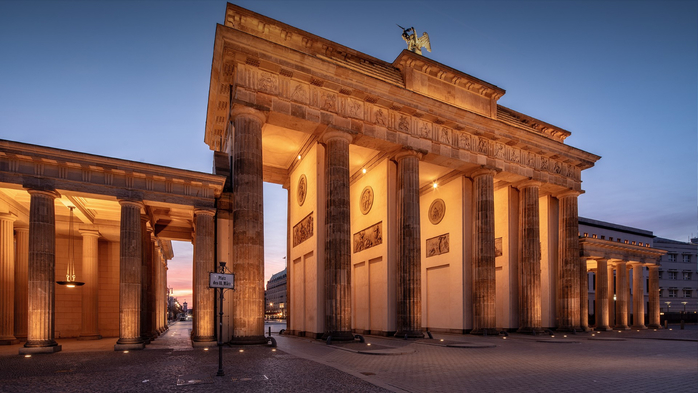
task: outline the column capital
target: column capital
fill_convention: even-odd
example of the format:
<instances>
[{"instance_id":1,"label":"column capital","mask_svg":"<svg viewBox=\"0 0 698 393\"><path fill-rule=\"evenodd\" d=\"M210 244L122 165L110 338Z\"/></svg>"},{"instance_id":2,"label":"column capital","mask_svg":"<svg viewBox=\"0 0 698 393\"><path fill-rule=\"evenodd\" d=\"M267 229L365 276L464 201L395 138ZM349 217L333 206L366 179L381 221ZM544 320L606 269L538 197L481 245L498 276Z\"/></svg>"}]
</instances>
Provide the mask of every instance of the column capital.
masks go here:
<instances>
[{"instance_id":1,"label":"column capital","mask_svg":"<svg viewBox=\"0 0 698 393\"><path fill-rule=\"evenodd\" d=\"M13 222L17 220L17 218L14 214L10 213L0 213L0 221L8 221Z\"/></svg>"},{"instance_id":2,"label":"column capital","mask_svg":"<svg viewBox=\"0 0 698 393\"><path fill-rule=\"evenodd\" d=\"M257 119L262 124L266 122L266 114L259 110L251 107L237 104L233 106L231 113L231 119L234 119L238 117L249 117Z\"/></svg>"},{"instance_id":3,"label":"column capital","mask_svg":"<svg viewBox=\"0 0 698 393\"><path fill-rule=\"evenodd\" d=\"M29 231L29 227L25 226L15 226L14 229L16 232L21 233L28 233Z\"/></svg>"},{"instance_id":4,"label":"column capital","mask_svg":"<svg viewBox=\"0 0 698 393\"><path fill-rule=\"evenodd\" d=\"M349 143L351 143L354 137L350 131L333 128L329 128L320 138L320 142L325 143L332 139L338 139L336 138L345 139Z\"/></svg>"},{"instance_id":5,"label":"column capital","mask_svg":"<svg viewBox=\"0 0 698 393\"><path fill-rule=\"evenodd\" d=\"M30 188L26 191L31 195L42 195L54 198L60 198L61 196L57 191L50 189L46 189Z\"/></svg>"},{"instance_id":6,"label":"column capital","mask_svg":"<svg viewBox=\"0 0 698 393\"><path fill-rule=\"evenodd\" d=\"M472 171L465 175L468 177L472 179L474 179L479 176L491 174L493 176L494 176L502 170L500 169L484 165Z\"/></svg>"},{"instance_id":7,"label":"column capital","mask_svg":"<svg viewBox=\"0 0 698 393\"><path fill-rule=\"evenodd\" d=\"M404 147L396 153L394 157L394 160L399 161L407 157L413 157L411 156L417 157L420 161L422 158L426 153L426 151L422 150L413 149L413 148Z\"/></svg>"},{"instance_id":8,"label":"column capital","mask_svg":"<svg viewBox=\"0 0 698 393\"><path fill-rule=\"evenodd\" d=\"M520 190L527 188L534 187L539 188L542 184L542 182L531 179L529 179L520 182L513 186L516 188Z\"/></svg>"},{"instance_id":9,"label":"column capital","mask_svg":"<svg viewBox=\"0 0 698 393\"><path fill-rule=\"evenodd\" d=\"M194 210L194 215L202 215L215 216L216 212L216 210L214 209L197 208L195 209Z\"/></svg>"},{"instance_id":10,"label":"column capital","mask_svg":"<svg viewBox=\"0 0 698 393\"><path fill-rule=\"evenodd\" d=\"M101 236L100 232L96 229L78 229L79 233L84 237L99 237Z\"/></svg>"},{"instance_id":11,"label":"column capital","mask_svg":"<svg viewBox=\"0 0 698 393\"><path fill-rule=\"evenodd\" d=\"M118 201L121 206L131 206L140 208L144 208L144 204L143 202L139 200L129 199L119 199Z\"/></svg>"},{"instance_id":12,"label":"column capital","mask_svg":"<svg viewBox=\"0 0 698 393\"><path fill-rule=\"evenodd\" d=\"M572 197L576 198L577 197L585 192L584 190L575 190L569 189L552 195L558 199L559 199L567 197Z\"/></svg>"}]
</instances>

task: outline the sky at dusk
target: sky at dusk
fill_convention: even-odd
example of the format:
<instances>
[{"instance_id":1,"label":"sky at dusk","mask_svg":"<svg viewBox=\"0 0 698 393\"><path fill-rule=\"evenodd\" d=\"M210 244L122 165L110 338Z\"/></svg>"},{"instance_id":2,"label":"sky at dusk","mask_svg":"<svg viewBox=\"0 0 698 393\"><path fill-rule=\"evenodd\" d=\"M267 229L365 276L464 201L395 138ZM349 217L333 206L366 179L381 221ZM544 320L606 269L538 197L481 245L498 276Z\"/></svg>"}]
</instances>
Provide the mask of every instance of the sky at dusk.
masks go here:
<instances>
[{"instance_id":1,"label":"sky at dusk","mask_svg":"<svg viewBox=\"0 0 698 393\"><path fill-rule=\"evenodd\" d=\"M429 33L433 52L423 55L507 90L498 103L572 132L565 143L601 156L595 167L582 172L584 194L579 199L579 215L648 230L659 236L683 241L698 234L698 2L692 1L413 1L254 1L236 4L391 63L405 47L398 24ZM225 1L85 2L17 2L0 0L0 138L210 173L213 154L203 142L215 27L224 21ZM265 184L265 278L285 267L286 241L286 191L277 185ZM175 241L175 259L169 262L169 283L181 301L191 300L192 245Z\"/></svg>"}]
</instances>

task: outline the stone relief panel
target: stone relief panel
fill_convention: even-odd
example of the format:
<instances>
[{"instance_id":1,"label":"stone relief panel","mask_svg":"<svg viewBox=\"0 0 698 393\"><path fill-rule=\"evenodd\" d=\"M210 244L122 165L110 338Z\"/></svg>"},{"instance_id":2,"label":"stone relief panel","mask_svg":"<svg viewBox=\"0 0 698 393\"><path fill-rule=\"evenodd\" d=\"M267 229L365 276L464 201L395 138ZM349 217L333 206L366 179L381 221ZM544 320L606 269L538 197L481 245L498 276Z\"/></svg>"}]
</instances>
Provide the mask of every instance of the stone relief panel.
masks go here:
<instances>
[{"instance_id":1,"label":"stone relief panel","mask_svg":"<svg viewBox=\"0 0 698 393\"><path fill-rule=\"evenodd\" d=\"M464 132L459 132L458 135L458 147L461 149L468 150L472 150L472 137L468 134L462 133Z\"/></svg>"},{"instance_id":2,"label":"stone relief panel","mask_svg":"<svg viewBox=\"0 0 698 393\"><path fill-rule=\"evenodd\" d=\"M304 204L306 198L307 190L307 180L306 175L302 174L299 179L297 189L297 201L300 207Z\"/></svg>"},{"instance_id":3,"label":"stone relief panel","mask_svg":"<svg viewBox=\"0 0 698 393\"><path fill-rule=\"evenodd\" d=\"M519 164L521 163L521 150L520 150L516 148L510 147L509 157L510 161L514 163Z\"/></svg>"},{"instance_id":4,"label":"stone relief panel","mask_svg":"<svg viewBox=\"0 0 698 393\"><path fill-rule=\"evenodd\" d=\"M309 100L309 89L305 84L299 83L292 81L290 85L290 99L299 103L308 104Z\"/></svg>"},{"instance_id":5,"label":"stone relief panel","mask_svg":"<svg viewBox=\"0 0 698 393\"><path fill-rule=\"evenodd\" d=\"M373 112L372 121L377 125L384 127L388 127L389 125L389 120L388 113L387 109L386 109L379 107L373 107Z\"/></svg>"},{"instance_id":6,"label":"stone relief panel","mask_svg":"<svg viewBox=\"0 0 698 393\"><path fill-rule=\"evenodd\" d=\"M432 139L432 127L431 123L423 121L418 121L417 123L419 128L418 129L418 135L416 135L422 138L431 139Z\"/></svg>"},{"instance_id":7,"label":"stone relief panel","mask_svg":"<svg viewBox=\"0 0 698 393\"><path fill-rule=\"evenodd\" d=\"M396 128L400 131L407 133L411 133L410 120L409 116L403 115L398 113L397 115L396 113Z\"/></svg>"},{"instance_id":8,"label":"stone relief panel","mask_svg":"<svg viewBox=\"0 0 698 393\"><path fill-rule=\"evenodd\" d=\"M362 251L378 245L382 244L382 222L379 222L365 229L354 234L353 239L354 253Z\"/></svg>"},{"instance_id":9,"label":"stone relief panel","mask_svg":"<svg viewBox=\"0 0 698 393\"><path fill-rule=\"evenodd\" d=\"M493 155L497 158L502 160L506 159L506 154L505 145L501 143L495 142L494 145L494 153Z\"/></svg>"},{"instance_id":10,"label":"stone relief panel","mask_svg":"<svg viewBox=\"0 0 698 393\"><path fill-rule=\"evenodd\" d=\"M426 240L426 257L428 258L434 256L443 254L448 253L450 249L449 242L449 234L447 233Z\"/></svg>"},{"instance_id":11,"label":"stone relief panel","mask_svg":"<svg viewBox=\"0 0 698 393\"><path fill-rule=\"evenodd\" d=\"M541 157L540 160L540 170L544 171L548 171L549 169L549 159L546 157Z\"/></svg>"},{"instance_id":12,"label":"stone relief panel","mask_svg":"<svg viewBox=\"0 0 698 393\"><path fill-rule=\"evenodd\" d=\"M502 237L499 237L495 239L495 257L498 257L503 255L503 248Z\"/></svg>"},{"instance_id":13,"label":"stone relief panel","mask_svg":"<svg viewBox=\"0 0 698 393\"><path fill-rule=\"evenodd\" d=\"M347 99L346 112L347 116L354 118L361 119L363 118L364 111L363 110L363 103L360 101L352 99Z\"/></svg>"},{"instance_id":14,"label":"stone relief panel","mask_svg":"<svg viewBox=\"0 0 698 393\"><path fill-rule=\"evenodd\" d=\"M366 186L363 190L361 194L360 201L360 210L363 215L365 215L369 213L372 207L373 202L374 198L374 193L372 187Z\"/></svg>"},{"instance_id":15,"label":"stone relief panel","mask_svg":"<svg viewBox=\"0 0 698 393\"><path fill-rule=\"evenodd\" d=\"M337 112L337 94L327 91L321 91L320 96L320 105L321 109L326 111L333 112Z\"/></svg>"},{"instance_id":16,"label":"stone relief panel","mask_svg":"<svg viewBox=\"0 0 698 393\"><path fill-rule=\"evenodd\" d=\"M478 138L477 147L477 152L478 152L482 154L489 155L489 141L483 138Z\"/></svg>"},{"instance_id":17,"label":"stone relief panel","mask_svg":"<svg viewBox=\"0 0 698 393\"><path fill-rule=\"evenodd\" d=\"M260 91L271 94L276 95L279 93L279 80L278 75L267 72L261 71L258 77L257 84L257 89Z\"/></svg>"},{"instance_id":18,"label":"stone relief panel","mask_svg":"<svg viewBox=\"0 0 698 393\"><path fill-rule=\"evenodd\" d=\"M313 236L313 214L312 211L309 215L304 218L298 223L293 227L293 247L297 246Z\"/></svg>"},{"instance_id":19,"label":"stone relief panel","mask_svg":"<svg viewBox=\"0 0 698 393\"><path fill-rule=\"evenodd\" d=\"M452 143L452 130L446 127L437 127L440 129L439 132L439 142L443 143L444 144L451 145Z\"/></svg>"},{"instance_id":20,"label":"stone relief panel","mask_svg":"<svg viewBox=\"0 0 698 393\"><path fill-rule=\"evenodd\" d=\"M428 215L430 222L434 225L439 224L443 219L445 215L445 209L446 211L445 202L441 199L435 199L431 204L428 211Z\"/></svg>"}]
</instances>

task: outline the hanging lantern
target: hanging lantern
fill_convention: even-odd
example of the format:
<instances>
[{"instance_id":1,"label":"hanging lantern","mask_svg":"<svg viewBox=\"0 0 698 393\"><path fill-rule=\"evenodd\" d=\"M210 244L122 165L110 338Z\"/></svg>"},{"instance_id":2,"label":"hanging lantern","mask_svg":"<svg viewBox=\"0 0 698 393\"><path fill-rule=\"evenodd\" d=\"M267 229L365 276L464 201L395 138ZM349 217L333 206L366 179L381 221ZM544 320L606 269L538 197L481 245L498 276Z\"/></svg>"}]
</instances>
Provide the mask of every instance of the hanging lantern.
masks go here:
<instances>
[{"instance_id":1,"label":"hanging lantern","mask_svg":"<svg viewBox=\"0 0 698 393\"><path fill-rule=\"evenodd\" d=\"M73 232L74 214L73 212L74 206L70 206L69 235L69 248L68 252L69 256L69 260L66 275L66 281L57 281L57 284L67 286L68 288L72 288L84 285L84 282L76 281L74 258L74 239Z\"/></svg>"}]
</instances>

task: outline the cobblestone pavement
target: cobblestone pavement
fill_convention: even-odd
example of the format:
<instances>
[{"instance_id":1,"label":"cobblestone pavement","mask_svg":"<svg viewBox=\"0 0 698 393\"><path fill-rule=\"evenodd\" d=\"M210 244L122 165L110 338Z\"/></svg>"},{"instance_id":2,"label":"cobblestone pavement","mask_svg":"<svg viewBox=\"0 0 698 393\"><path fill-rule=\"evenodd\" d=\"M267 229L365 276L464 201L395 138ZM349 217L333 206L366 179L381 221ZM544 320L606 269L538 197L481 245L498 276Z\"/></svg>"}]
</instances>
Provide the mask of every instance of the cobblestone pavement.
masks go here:
<instances>
[{"instance_id":1,"label":"cobblestone pavement","mask_svg":"<svg viewBox=\"0 0 698 393\"><path fill-rule=\"evenodd\" d=\"M366 336L366 343L327 345L323 342L304 338L274 335L278 343L277 351L269 347L226 347L224 351L224 377L215 377L218 366L218 348L207 350L191 348L188 339L191 322L178 322L143 351L113 352L114 338L85 343L59 339L63 352L26 358L18 355L19 345L0 347L0 392L18 392L44 390L64 392L83 391L253 391L307 392L341 391L364 392L392 391L425 392L644 392L693 392L698 384L698 326L687 326L684 331L670 325L673 330L607 332L544 336L510 335L506 338L443 334L434 334L434 340L411 340ZM278 332L280 326L273 325L273 331Z\"/></svg>"}]
</instances>

